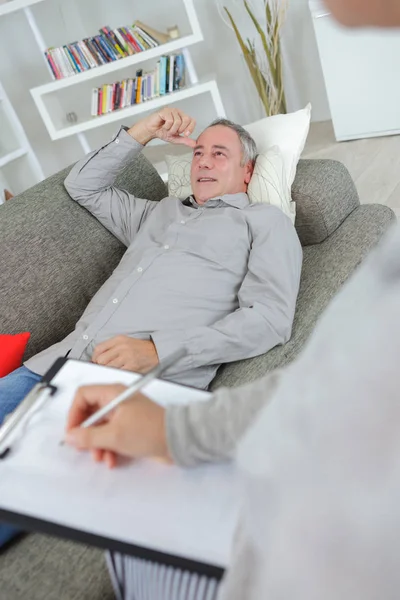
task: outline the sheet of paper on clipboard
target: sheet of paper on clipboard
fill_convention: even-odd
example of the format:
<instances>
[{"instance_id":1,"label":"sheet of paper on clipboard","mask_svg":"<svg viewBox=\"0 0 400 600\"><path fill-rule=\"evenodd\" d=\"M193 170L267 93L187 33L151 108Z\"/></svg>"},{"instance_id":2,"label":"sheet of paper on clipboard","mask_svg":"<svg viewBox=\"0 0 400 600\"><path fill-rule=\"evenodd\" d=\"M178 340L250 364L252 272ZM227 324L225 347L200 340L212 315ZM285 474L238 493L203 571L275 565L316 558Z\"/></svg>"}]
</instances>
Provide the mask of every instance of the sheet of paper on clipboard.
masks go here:
<instances>
[{"instance_id":1,"label":"sheet of paper on clipboard","mask_svg":"<svg viewBox=\"0 0 400 600\"><path fill-rule=\"evenodd\" d=\"M239 510L237 473L232 465L207 465L194 469L183 469L149 460L127 462L113 470L94 462L90 453L77 451L59 443L63 438L67 413L78 387L82 385L120 383L130 385L138 376L132 373L68 359L50 381L58 390L31 416L8 456L0 462L0 520L43 531L59 533L60 526L68 537L118 550L124 544L125 551L137 556L140 548L191 561L223 568L228 564L231 544ZM144 388L144 393L162 405L207 401L212 394L157 379Z\"/></svg>"}]
</instances>

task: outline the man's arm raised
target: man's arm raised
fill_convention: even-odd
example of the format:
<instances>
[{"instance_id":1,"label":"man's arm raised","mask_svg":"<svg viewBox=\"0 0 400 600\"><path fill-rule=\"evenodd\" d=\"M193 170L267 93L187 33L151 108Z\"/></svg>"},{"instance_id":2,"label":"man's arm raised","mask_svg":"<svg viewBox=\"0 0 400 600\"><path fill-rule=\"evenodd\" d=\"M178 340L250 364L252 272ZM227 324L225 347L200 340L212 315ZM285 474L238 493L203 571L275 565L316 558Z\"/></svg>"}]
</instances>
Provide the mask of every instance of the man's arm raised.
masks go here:
<instances>
[{"instance_id":1,"label":"man's arm raised","mask_svg":"<svg viewBox=\"0 0 400 600\"><path fill-rule=\"evenodd\" d=\"M141 151L146 144L156 137L171 143L182 143L193 147L195 142L189 137L194 130L195 120L176 109L165 108L142 119L127 131L123 127L109 143L78 161L67 177L64 184L71 197L88 210L109 230L128 247L145 218L156 206L155 202L139 198L114 186L116 177Z\"/></svg>"}]
</instances>

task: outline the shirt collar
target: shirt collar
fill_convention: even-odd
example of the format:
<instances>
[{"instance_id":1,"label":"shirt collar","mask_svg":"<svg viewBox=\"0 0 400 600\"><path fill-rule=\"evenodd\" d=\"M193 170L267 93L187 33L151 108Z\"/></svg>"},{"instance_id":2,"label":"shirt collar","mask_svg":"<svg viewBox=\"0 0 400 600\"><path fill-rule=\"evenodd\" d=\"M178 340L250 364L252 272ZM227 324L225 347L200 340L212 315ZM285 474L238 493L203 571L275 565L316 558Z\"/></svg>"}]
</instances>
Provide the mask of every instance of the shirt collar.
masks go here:
<instances>
[{"instance_id":1,"label":"shirt collar","mask_svg":"<svg viewBox=\"0 0 400 600\"><path fill-rule=\"evenodd\" d=\"M237 193L235 194L226 194L222 196L210 199L203 206L206 208L214 208L225 204L239 209L243 209L250 204L248 196L246 193ZM190 206L191 205L196 208L199 208L200 206L196 201L193 196L190 196L184 200L183 204Z\"/></svg>"}]
</instances>

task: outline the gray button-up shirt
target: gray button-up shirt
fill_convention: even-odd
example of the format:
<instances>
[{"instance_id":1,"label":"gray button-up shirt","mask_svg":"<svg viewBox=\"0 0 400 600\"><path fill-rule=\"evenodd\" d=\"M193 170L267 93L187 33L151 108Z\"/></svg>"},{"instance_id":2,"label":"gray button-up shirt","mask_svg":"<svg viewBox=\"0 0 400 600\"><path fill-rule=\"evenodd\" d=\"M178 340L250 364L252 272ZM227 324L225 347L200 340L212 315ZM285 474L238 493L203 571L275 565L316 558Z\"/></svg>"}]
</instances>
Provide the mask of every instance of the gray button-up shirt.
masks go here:
<instances>
[{"instance_id":1,"label":"gray button-up shirt","mask_svg":"<svg viewBox=\"0 0 400 600\"><path fill-rule=\"evenodd\" d=\"M116 176L143 148L122 128L111 142L78 162L67 177L65 185L72 198L88 210L127 247L127 251L111 276L92 299L76 326L75 330L62 341L37 355L24 364L33 371L43 375L56 358L70 352L69 357L90 361L96 345L117 335L125 335L154 342L160 359L183 345L189 354L166 373L165 378L206 389L220 364L256 356L288 340L290 336L301 272L302 250L292 222L278 209L268 205L250 204L246 193L240 193L212 199L200 207L192 197L184 202L171 196L157 202L138 198L113 186Z\"/></svg>"}]
</instances>

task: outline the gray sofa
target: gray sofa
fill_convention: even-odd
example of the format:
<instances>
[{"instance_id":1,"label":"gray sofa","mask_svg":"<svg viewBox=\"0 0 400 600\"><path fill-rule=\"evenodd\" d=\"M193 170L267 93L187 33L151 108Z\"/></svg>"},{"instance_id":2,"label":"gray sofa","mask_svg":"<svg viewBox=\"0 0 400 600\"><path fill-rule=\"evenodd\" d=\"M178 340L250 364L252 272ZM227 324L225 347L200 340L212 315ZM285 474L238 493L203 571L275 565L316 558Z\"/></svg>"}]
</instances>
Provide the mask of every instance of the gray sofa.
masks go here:
<instances>
[{"instance_id":1,"label":"gray sofa","mask_svg":"<svg viewBox=\"0 0 400 600\"><path fill-rule=\"evenodd\" d=\"M71 331L88 302L118 263L124 252L124 247L87 212L70 199L63 186L67 168L0 207L0 254L1 258L0 313L0 333L15 333L27 330L32 333L26 358L60 339ZM299 352L321 313L336 292L396 218L389 208L379 205L360 205L356 189L345 167L337 162L324 160L310 161L300 161L292 195L297 203L296 228L304 248L304 266L292 337L285 346L276 348L264 356L223 366L211 386L235 386L260 377L269 371L290 362ZM24 536L0 552L0 597L5 600L95 600L113 598L102 551L82 545L37 534ZM165 185L145 158L140 157L120 174L117 184L141 197L157 200L166 195Z\"/></svg>"}]
</instances>

